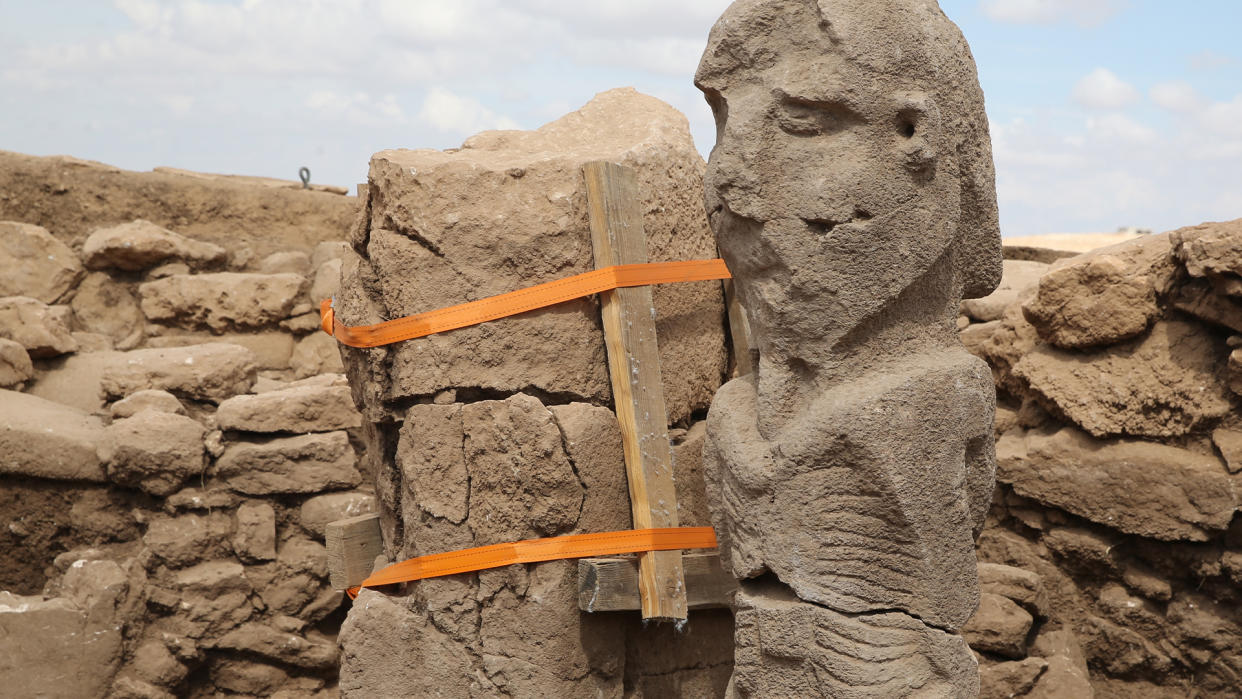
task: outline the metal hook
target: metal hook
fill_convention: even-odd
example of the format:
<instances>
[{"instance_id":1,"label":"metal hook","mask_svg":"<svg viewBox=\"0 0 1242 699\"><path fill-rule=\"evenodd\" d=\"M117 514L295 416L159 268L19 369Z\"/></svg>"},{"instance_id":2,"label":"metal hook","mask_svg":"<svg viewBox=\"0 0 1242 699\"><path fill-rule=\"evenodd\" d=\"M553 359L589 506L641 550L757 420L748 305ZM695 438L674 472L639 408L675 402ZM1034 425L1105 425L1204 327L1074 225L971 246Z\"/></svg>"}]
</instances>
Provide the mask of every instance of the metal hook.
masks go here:
<instances>
[{"instance_id":1,"label":"metal hook","mask_svg":"<svg viewBox=\"0 0 1242 699\"><path fill-rule=\"evenodd\" d=\"M309 167L303 166L299 168L298 174L304 189L309 189L311 173Z\"/></svg>"}]
</instances>

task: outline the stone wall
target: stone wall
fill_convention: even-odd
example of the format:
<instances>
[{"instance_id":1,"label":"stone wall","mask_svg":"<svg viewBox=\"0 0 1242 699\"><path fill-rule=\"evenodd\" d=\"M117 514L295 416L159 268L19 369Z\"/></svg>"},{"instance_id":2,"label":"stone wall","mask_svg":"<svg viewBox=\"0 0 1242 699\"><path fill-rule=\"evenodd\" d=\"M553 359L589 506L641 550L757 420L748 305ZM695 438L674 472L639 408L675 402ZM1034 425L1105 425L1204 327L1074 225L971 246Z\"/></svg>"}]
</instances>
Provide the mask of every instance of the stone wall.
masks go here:
<instances>
[{"instance_id":1,"label":"stone wall","mask_svg":"<svg viewBox=\"0 0 1242 699\"><path fill-rule=\"evenodd\" d=\"M524 539L632 528L619 425L614 414L598 302L591 298L396 345L344 352L351 385L368 424L366 443L377 458L377 489L387 554L391 560ZM582 166L597 159L617 162L635 169L651 261L714 258L715 248L701 200L704 163L694 148L685 118L661 101L627 90L614 90L535 132L484 132L453 151L383 151L372 158L365 211L350 237L353 247L337 301L337 318L346 325L360 325L469 301L594 269ZM722 695L732 666L731 617L726 611L692 612L685 631L641 623L638 613L589 614L578 611L575 561L554 561L414 582L396 589L363 590L342 629L341 693L351 696L662 696L713 697ZM682 525L709 525L701 469L704 413L726 370L724 310L718 282L655 287L655 315Z\"/></svg>"},{"instance_id":2,"label":"stone wall","mask_svg":"<svg viewBox=\"0 0 1242 699\"><path fill-rule=\"evenodd\" d=\"M983 661L984 696L1096 697L1235 696L1242 683L1242 519L1236 514L1242 497L1242 397L1242 247L1242 220L1152 235L1054 262L1006 261L1006 281L994 296L963 304L962 337L969 348L991 364L1001 400L997 419L998 487L987 526L978 543L983 601L965 634Z\"/></svg>"},{"instance_id":3,"label":"stone wall","mask_svg":"<svg viewBox=\"0 0 1242 699\"><path fill-rule=\"evenodd\" d=\"M319 331L314 303L336 289L348 222L358 200L330 193L297 191L243 180L168 173L131 173L81 161L0 154L0 220L0 267L0 572L0 683L6 696L114 697L335 695L338 655L335 637L344 613L342 594L327 585L324 525L375 508L365 461L359 459L361 417L352 404L334 341Z\"/></svg>"}]
</instances>

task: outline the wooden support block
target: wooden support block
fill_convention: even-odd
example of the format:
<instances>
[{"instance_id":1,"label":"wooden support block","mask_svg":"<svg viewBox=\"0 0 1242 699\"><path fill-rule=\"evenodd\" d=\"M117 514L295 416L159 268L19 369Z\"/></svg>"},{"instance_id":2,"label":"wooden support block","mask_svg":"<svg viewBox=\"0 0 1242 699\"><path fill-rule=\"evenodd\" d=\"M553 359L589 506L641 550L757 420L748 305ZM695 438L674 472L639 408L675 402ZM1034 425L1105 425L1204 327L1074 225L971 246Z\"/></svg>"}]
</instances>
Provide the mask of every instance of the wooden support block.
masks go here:
<instances>
[{"instance_id":1,"label":"wooden support block","mask_svg":"<svg viewBox=\"0 0 1242 699\"><path fill-rule=\"evenodd\" d=\"M633 611L642 608L638 588L638 564L636 558L593 558L578 560L579 608L587 612ZM728 607L738 586L736 580L722 569L718 553L689 553L682 556L686 585L687 603L690 610Z\"/></svg>"},{"instance_id":2,"label":"wooden support block","mask_svg":"<svg viewBox=\"0 0 1242 699\"><path fill-rule=\"evenodd\" d=\"M631 502L634 529L677 527L679 523L657 341L651 288L645 286L618 289L601 294L601 310L615 407L621 429ZM649 262L635 175L632 169L608 162L593 162L584 166L595 264L597 268ZM663 551L640 554L638 588L642 601L642 618L680 621L688 616L681 551Z\"/></svg>"},{"instance_id":3,"label":"wooden support block","mask_svg":"<svg viewBox=\"0 0 1242 699\"><path fill-rule=\"evenodd\" d=\"M377 556L383 555L383 545L378 514L369 514L327 523L325 534L330 583L334 589L342 590L357 586L371 574Z\"/></svg>"}]
</instances>

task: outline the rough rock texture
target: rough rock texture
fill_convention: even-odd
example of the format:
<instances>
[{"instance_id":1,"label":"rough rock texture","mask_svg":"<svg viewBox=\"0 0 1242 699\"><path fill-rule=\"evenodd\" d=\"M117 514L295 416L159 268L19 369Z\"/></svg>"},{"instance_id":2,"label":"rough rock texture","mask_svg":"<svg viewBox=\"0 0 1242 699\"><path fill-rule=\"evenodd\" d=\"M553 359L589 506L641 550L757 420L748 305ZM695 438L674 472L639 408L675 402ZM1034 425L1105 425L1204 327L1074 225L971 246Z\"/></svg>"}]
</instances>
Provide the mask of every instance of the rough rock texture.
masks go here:
<instances>
[{"instance_id":1,"label":"rough rock texture","mask_svg":"<svg viewBox=\"0 0 1242 699\"><path fill-rule=\"evenodd\" d=\"M352 390L366 420L362 432L376 469L376 499L389 560L522 539L630 528L631 524L619 425L614 414L597 301L588 299L376 350L344 350ZM354 325L450 305L588 271L594 267L582 165L600 159L634 168L652 261L714 258L715 247L699 195L704 164L693 148L685 119L665 104L627 89L602 93L583 109L532 132L495 132L472 137L458 152L385 151L372 158L366 210L339 265L343 278L336 294L337 318ZM363 591L342 630L341 690L345 696L621 696L628 691L650 696L719 696L732 666L726 614L692 612L688 625L711 640L694 643L629 614L588 614L577 611L575 562L553 561L416 582L390 597ZM703 524L708 517L701 476L701 416L727 367L720 285L706 282L654 288L657 329L683 524ZM343 493L306 502L302 526L319 536L324 510L346 502ZM328 292L334 258L318 256L315 294ZM338 357L338 348L312 335L302 343L318 343Z\"/></svg>"},{"instance_id":2,"label":"rough rock texture","mask_svg":"<svg viewBox=\"0 0 1242 699\"><path fill-rule=\"evenodd\" d=\"M97 446L103 436L103 426L97 419L74 409L26 394L3 390L0 394L0 452L4 455L0 462L0 473L59 480L105 481L104 467L96 453Z\"/></svg>"},{"instance_id":3,"label":"rough rock texture","mask_svg":"<svg viewBox=\"0 0 1242 699\"><path fill-rule=\"evenodd\" d=\"M69 247L55 238L40 226L5 220L0 220L0 266L5 272L0 278L0 296L28 296L48 304L57 303L82 275L82 267L77 257ZM6 218L0 207L0 219Z\"/></svg>"},{"instance_id":4,"label":"rough rock texture","mask_svg":"<svg viewBox=\"0 0 1242 699\"><path fill-rule=\"evenodd\" d=\"M354 407L348 386L302 386L268 392L258 395L237 396L221 403L215 417L221 429L263 433L286 432L300 433L309 432L323 432L360 427L362 418Z\"/></svg>"},{"instance_id":5,"label":"rough rock texture","mask_svg":"<svg viewBox=\"0 0 1242 699\"><path fill-rule=\"evenodd\" d=\"M217 462L217 475L225 480L229 488L249 495L263 495L279 493L310 493L356 486L362 479L355 467L356 457L345 432L323 433L273 439L259 443L240 442L230 445Z\"/></svg>"},{"instance_id":6,"label":"rough rock texture","mask_svg":"<svg viewBox=\"0 0 1242 699\"><path fill-rule=\"evenodd\" d=\"M134 348L141 342L145 333L145 320L137 299L127 285L114 279L108 274L96 272L87 275L78 286L71 304L76 324L87 331L103 335L112 340L116 348L125 350Z\"/></svg>"},{"instance_id":7,"label":"rough rock texture","mask_svg":"<svg viewBox=\"0 0 1242 699\"><path fill-rule=\"evenodd\" d=\"M1195 324L1181 321L1158 322L1144 337L1091 353L1069 352L1045 346L1026 354L1012 370L1028 383L1033 394L1048 408L1056 410L1096 437L1125 435L1147 437L1170 437L1183 435L1224 416L1232 408L1220 367L1223 353L1214 340Z\"/></svg>"},{"instance_id":8,"label":"rough rock texture","mask_svg":"<svg viewBox=\"0 0 1242 699\"><path fill-rule=\"evenodd\" d=\"M13 388L18 387L33 376L34 370L30 357L24 346L11 340L0 338L0 388Z\"/></svg>"},{"instance_id":9,"label":"rough rock texture","mask_svg":"<svg viewBox=\"0 0 1242 699\"><path fill-rule=\"evenodd\" d=\"M532 132L487 132L471 138L458 151L382 151L371 159L369 208L352 241L357 252L345 261L345 281L337 299L337 318L354 326L461 303L593 270L582 164L603 159L635 168L651 261L715 258L715 246L696 192L704 169L682 116L660 101L626 89L602 93L582 109ZM363 391L367 415L383 414L383 401L432 396L448 388L507 393L524 390L607 403L610 391L596 301L586 299L365 353L348 352L355 391ZM707 405L725 367L721 293L715 283L656 286L654 293L665 396L671 422L680 422Z\"/></svg>"},{"instance_id":10,"label":"rough rock texture","mask_svg":"<svg viewBox=\"0 0 1242 699\"><path fill-rule=\"evenodd\" d=\"M1004 407L998 410L998 489L978 548L983 592L1005 597L1033 618L1024 646L969 636L982 667L982 696L1091 697L1235 696L1242 677L1242 597L1242 519L1239 515L1239 396L1229 388L1236 378L1240 328L1237 224L1200 225L1061 260L1040 280L1039 293L1010 304L998 325L972 324L961 334L992 367ZM999 633L1004 616L981 610L966 628L983 627Z\"/></svg>"},{"instance_id":11,"label":"rough rock texture","mask_svg":"<svg viewBox=\"0 0 1242 699\"><path fill-rule=\"evenodd\" d=\"M191 239L145 220L136 220L122 225L98 229L92 232L83 243L82 252L85 265L88 269L114 268L127 271L141 271L170 261L183 262L195 267L202 267L224 262L227 250L216 245Z\"/></svg>"},{"instance_id":12,"label":"rough rock texture","mask_svg":"<svg viewBox=\"0 0 1242 699\"><path fill-rule=\"evenodd\" d=\"M19 343L25 348L31 358L46 358L76 351L79 345L70 332L68 308L61 306L49 306L34 298L17 296L0 298L0 337Z\"/></svg>"},{"instance_id":13,"label":"rough rock texture","mask_svg":"<svg viewBox=\"0 0 1242 699\"><path fill-rule=\"evenodd\" d=\"M1026 656L1027 637L1034 621L1032 615L1007 597L983 591L977 610L966 625L962 627L961 633L972 649L988 652L1010 658L1021 659Z\"/></svg>"},{"instance_id":14,"label":"rough rock texture","mask_svg":"<svg viewBox=\"0 0 1242 699\"><path fill-rule=\"evenodd\" d=\"M140 412L150 410L167 413L180 414L185 414L185 409L181 402L174 396L166 391L155 389L149 389L136 392L127 397L112 404L111 409L111 414L114 419L130 418Z\"/></svg>"},{"instance_id":15,"label":"rough rock texture","mask_svg":"<svg viewBox=\"0 0 1242 699\"><path fill-rule=\"evenodd\" d=\"M1240 500L1234 484L1218 458L1173 447L1133 441L1101 442L1069 427L1051 434L1011 432L1002 437L997 446L998 480L1013 486L1015 492L1127 533L1163 540L1205 541L1229 526Z\"/></svg>"},{"instance_id":16,"label":"rough rock texture","mask_svg":"<svg viewBox=\"0 0 1242 699\"><path fill-rule=\"evenodd\" d=\"M305 278L296 274L251 274L223 272L214 274L176 275L143 284L139 287L142 311L149 320L173 323L189 327L206 327L216 332L231 328L253 328L275 323L288 317L303 289Z\"/></svg>"},{"instance_id":17,"label":"rough rock texture","mask_svg":"<svg viewBox=\"0 0 1242 699\"><path fill-rule=\"evenodd\" d=\"M150 389L165 390L177 396L215 402L246 392L255 381L256 371L253 354L243 347L220 343L209 343L178 348L137 350L113 356L102 371L101 386L105 395L113 397L124 397L141 390Z\"/></svg>"},{"instance_id":18,"label":"rough rock texture","mask_svg":"<svg viewBox=\"0 0 1242 699\"><path fill-rule=\"evenodd\" d=\"M966 352L955 334L960 302L992 293L1001 278L1002 264L987 120L972 58L960 32L933 3L908 0L808 4L794 0L739 0L714 27L695 80L716 114L718 138L707 169L707 210L747 315L758 360L756 374L733 380L718 392L709 413L705 464L722 557L735 576L744 580L766 574L792 592L766 629L762 597L739 603L734 691L738 696L820 695L825 676L846 683L842 696L891 680L888 696L969 696L977 693L977 667L963 640L950 632L967 622L978 601L973 535L981 529L992 490L994 390L986 364ZM871 615L920 641L900 641L903 668L890 667L891 654L872 652L866 631L855 631L825 647L836 615ZM763 650L775 642L803 646L783 653Z\"/></svg>"},{"instance_id":19,"label":"rough rock texture","mask_svg":"<svg viewBox=\"0 0 1242 699\"><path fill-rule=\"evenodd\" d=\"M304 529L316 535L321 541L324 537L327 524L337 520L346 519L376 512L377 508L376 498L372 494L364 492L345 492L325 494L313 497L302 504L300 512L300 523Z\"/></svg>"},{"instance_id":20,"label":"rough rock texture","mask_svg":"<svg viewBox=\"0 0 1242 699\"><path fill-rule=\"evenodd\" d=\"M202 473L205 465L203 444L204 428L195 420L171 413L146 410L131 417L114 421L105 431L98 449L99 456L107 468L109 480L119 484L139 488L154 495L167 496L177 491L188 478Z\"/></svg>"},{"instance_id":21,"label":"rough rock texture","mask_svg":"<svg viewBox=\"0 0 1242 699\"><path fill-rule=\"evenodd\" d=\"M1050 272L1039 279L1037 294L1022 307L1025 315L1045 340L1055 346L1068 349L1108 345L1141 334L1161 312L1159 301L1169 292L1176 271L1171 233L1143 237L1059 261Z\"/></svg>"}]
</instances>

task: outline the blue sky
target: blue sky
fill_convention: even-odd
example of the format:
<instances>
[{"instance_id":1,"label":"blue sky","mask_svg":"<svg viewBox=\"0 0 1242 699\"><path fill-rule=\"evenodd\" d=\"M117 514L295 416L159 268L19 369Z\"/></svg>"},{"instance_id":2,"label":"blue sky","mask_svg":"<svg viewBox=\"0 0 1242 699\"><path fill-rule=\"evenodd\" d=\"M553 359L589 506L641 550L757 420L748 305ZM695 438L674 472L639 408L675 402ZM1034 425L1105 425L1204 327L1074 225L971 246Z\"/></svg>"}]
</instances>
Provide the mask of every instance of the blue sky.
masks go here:
<instances>
[{"instance_id":1,"label":"blue sky","mask_svg":"<svg viewBox=\"0 0 1242 699\"><path fill-rule=\"evenodd\" d=\"M533 128L583 104L598 91L630 84L685 111L704 154L714 137L710 114L690 82L708 31L728 0L597 0L589 4L562 0L70 0L0 0L0 87L7 99L0 113L0 149L39 154L67 154L140 170L162 165L198 170L295 178L298 166L308 165L319 182L348 185L365 180L368 155L386 147L450 147L484 128ZM942 0L941 6L962 28L975 52L992 122L1004 235L1112 230L1127 224L1163 230L1196 222L1242 217L1242 52L1235 37L1242 22L1242 2L1221 0L1171 3L1152 0Z\"/></svg>"}]
</instances>

